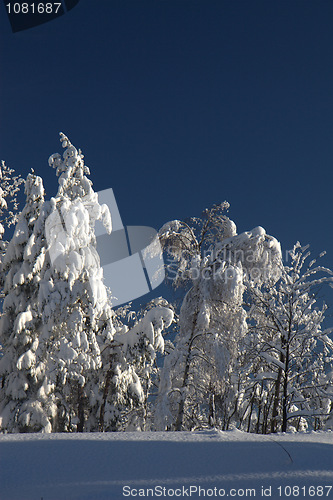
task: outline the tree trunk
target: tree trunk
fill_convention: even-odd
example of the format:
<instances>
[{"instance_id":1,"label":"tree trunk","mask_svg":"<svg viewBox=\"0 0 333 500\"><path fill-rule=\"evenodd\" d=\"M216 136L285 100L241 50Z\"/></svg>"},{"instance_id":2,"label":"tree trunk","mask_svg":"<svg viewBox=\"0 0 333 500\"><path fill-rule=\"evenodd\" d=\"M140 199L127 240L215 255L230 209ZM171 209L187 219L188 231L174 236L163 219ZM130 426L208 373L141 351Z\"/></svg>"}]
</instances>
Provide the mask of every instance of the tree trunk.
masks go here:
<instances>
[{"instance_id":1,"label":"tree trunk","mask_svg":"<svg viewBox=\"0 0 333 500\"><path fill-rule=\"evenodd\" d=\"M282 381L282 377L283 371L282 367L279 366L277 379L275 385L274 400L272 413L271 430L272 434L277 432L277 418L279 413L280 391ZM281 351L280 356L280 362L285 366L284 370L286 374L286 359L283 353ZM281 335L281 346L283 350L286 346L286 341ZM284 382L285 384L285 379Z\"/></svg>"},{"instance_id":2,"label":"tree trunk","mask_svg":"<svg viewBox=\"0 0 333 500\"><path fill-rule=\"evenodd\" d=\"M184 390L187 384L189 372L190 365L191 343L189 345L189 349L186 357L184 374L181 389L181 399L179 405L177 417L175 425L175 430L178 431L182 430L183 420L184 416L185 400Z\"/></svg>"},{"instance_id":3,"label":"tree trunk","mask_svg":"<svg viewBox=\"0 0 333 500\"><path fill-rule=\"evenodd\" d=\"M212 388L211 388L209 400L209 408L208 423L209 427L214 428L215 428L216 424L216 420L215 401L215 396L213 392Z\"/></svg>"},{"instance_id":4,"label":"tree trunk","mask_svg":"<svg viewBox=\"0 0 333 500\"><path fill-rule=\"evenodd\" d=\"M84 428L84 393L83 388L79 383L78 386L78 392L77 390L78 396L78 416L79 422L77 428L77 432L83 432Z\"/></svg>"},{"instance_id":5,"label":"tree trunk","mask_svg":"<svg viewBox=\"0 0 333 500\"><path fill-rule=\"evenodd\" d=\"M102 432L104 431L104 419L105 407L108 393L110 385L112 374L113 376L113 371L109 368L106 375L104 388L103 395L103 401L101 405L100 411L99 426L99 431Z\"/></svg>"},{"instance_id":6,"label":"tree trunk","mask_svg":"<svg viewBox=\"0 0 333 500\"><path fill-rule=\"evenodd\" d=\"M289 345L288 343L286 355L285 370L284 379L283 390L282 411L282 424L281 431L286 433L287 429L287 417L288 395L288 381L289 359Z\"/></svg>"},{"instance_id":7,"label":"tree trunk","mask_svg":"<svg viewBox=\"0 0 333 500\"><path fill-rule=\"evenodd\" d=\"M195 330L197 321L198 312L197 310L194 314L192 330L191 335L188 346L188 351L186 356L184 373L181 388L181 399L179 404L177 418L175 424L175 431L180 431L182 430L184 415L185 403L185 399L184 390L187 385L190 367L191 359L191 352L193 340L195 334Z\"/></svg>"},{"instance_id":8,"label":"tree trunk","mask_svg":"<svg viewBox=\"0 0 333 500\"><path fill-rule=\"evenodd\" d=\"M275 383L274 400L272 412L271 429L271 433L276 433L277 431L277 424L278 410L279 402L280 390L282 375L282 369L280 366L278 370L278 375ZM282 353L281 356L282 358Z\"/></svg>"}]
</instances>

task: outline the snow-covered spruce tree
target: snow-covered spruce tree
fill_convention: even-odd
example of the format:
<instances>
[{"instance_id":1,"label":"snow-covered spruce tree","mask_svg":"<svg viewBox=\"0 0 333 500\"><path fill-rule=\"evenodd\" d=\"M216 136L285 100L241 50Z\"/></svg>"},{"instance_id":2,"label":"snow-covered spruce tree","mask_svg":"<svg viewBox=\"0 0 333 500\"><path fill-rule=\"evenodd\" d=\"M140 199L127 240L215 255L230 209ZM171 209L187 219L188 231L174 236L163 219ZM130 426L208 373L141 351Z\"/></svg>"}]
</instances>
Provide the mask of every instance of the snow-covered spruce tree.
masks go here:
<instances>
[{"instance_id":1,"label":"snow-covered spruce tree","mask_svg":"<svg viewBox=\"0 0 333 500\"><path fill-rule=\"evenodd\" d=\"M45 360L40 351L39 338L41 323L38 311L38 290L41 270L45 261L45 243L43 235L43 225L40 220L45 219L44 204L44 191L41 178L33 174L29 174L25 183L26 203L21 214L3 260L3 270L6 277L5 281L3 309L0 326L0 336L4 354L0 361L0 373L2 377L2 389L0 393L0 426L2 431L11 432L27 432L50 431L52 418L55 408L52 404L52 398L48 399L48 385L45 376Z\"/></svg>"},{"instance_id":2,"label":"snow-covered spruce tree","mask_svg":"<svg viewBox=\"0 0 333 500\"><path fill-rule=\"evenodd\" d=\"M18 207L17 194L20 188L20 185L25 181L19 176L14 175L14 170L8 167L3 160L0 167L0 278L1 294L4 281L4 277L1 273L1 263L7 247L8 242L3 240L3 236L6 229L17 222L19 214Z\"/></svg>"},{"instance_id":3,"label":"snow-covered spruce tree","mask_svg":"<svg viewBox=\"0 0 333 500\"><path fill-rule=\"evenodd\" d=\"M188 223L174 221L165 225L160 231L162 243L174 260L171 270L176 262L175 284L189 281L191 286L182 303L179 320L179 332L176 337L174 350L165 359L155 411L155 429L186 430L210 426L218 426L216 406L217 402L222 400L227 388L226 383L230 370L237 355L238 346L246 331L246 314L243 307L244 273L255 271L256 280L271 279L281 260L281 251L278 242L259 227L249 232L236 236L236 226L225 214L228 204L224 203L205 211L202 219L193 219Z\"/></svg>"},{"instance_id":4,"label":"snow-covered spruce tree","mask_svg":"<svg viewBox=\"0 0 333 500\"><path fill-rule=\"evenodd\" d=\"M41 336L49 347L48 368L53 375L57 408L56 430L111 431L145 427L147 400L150 381L150 374L157 350L162 350L162 329L168 327L172 319L171 311L164 307L154 307L131 329L124 327L110 307L105 287L102 281L102 271L95 247L94 225L97 219L101 218L107 229L111 230L110 214L106 206L99 206L97 196L85 174L89 172L83 161L83 155L71 145L67 137L62 134L61 138L65 151L62 159L58 154L50 156L50 164L55 167L59 178L59 190L57 196L51 200L51 212L46 223L46 232L51 263L42 280L39 294L45 333Z\"/></svg>"},{"instance_id":5,"label":"snow-covered spruce tree","mask_svg":"<svg viewBox=\"0 0 333 500\"><path fill-rule=\"evenodd\" d=\"M59 178L59 187L57 195L50 202L50 212L45 224L45 232L48 245L49 266L44 271L39 286L39 311L43 325L40 342L48 353L46 362L48 377L54 388L54 396L57 403L57 410L52 429L56 431L83 431L92 406L96 398L97 388L90 382L95 380L96 371L101 368L101 353L97 337L112 338L113 333L112 316L102 278L103 274L96 248L94 228L96 220L101 219L107 230L111 232L111 219L107 206L98 204L98 195L92 190L92 182L86 177L90 170L84 164L82 153L73 146L65 135L61 133L61 142L65 150L62 157L58 154L52 155L49 160L50 166L54 167Z\"/></svg>"},{"instance_id":6,"label":"snow-covered spruce tree","mask_svg":"<svg viewBox=\"0 0 333 500\"><path fill-rule=\"evenodd\" d=\"M318 429L322 428L331 408L333 397L333 343L329 335L333 332L333 328L323 330L322 326L327 305L317 306L317 293L320 286L333 280L331 270L317 264L316 259L306 264L309 254L308 247L302 247L298 242L290 253L291 264L284 266L280 280L274 285L252 283L250 289L249 331L244 343L245 355L243 361L243 380L240 379L242 399L239 403L240 418L240 428L248 431L264 433L292 430Z\"/></svg>"},{"instance_id":7,"label":"snow-covered spruce tree","mask_svg":"<svg viewBox=\"0 0 333 500\"><path fill-rule=\"evenodd\" d=\"M172 310L164 299L160 298L150 302L131 328L123 324L122 319L117 313L114 321L116 332L113 339L106 348L103 354L103 372L104 380L102 386L103 396L99 411L100 417L99 430L104 431L139 430L150 430L150 405L149 398L154 375L157 369L155 365L157 352L164 352L164 339L162 333L171 325L174 315Z\"/></svg>"}]
</instances>

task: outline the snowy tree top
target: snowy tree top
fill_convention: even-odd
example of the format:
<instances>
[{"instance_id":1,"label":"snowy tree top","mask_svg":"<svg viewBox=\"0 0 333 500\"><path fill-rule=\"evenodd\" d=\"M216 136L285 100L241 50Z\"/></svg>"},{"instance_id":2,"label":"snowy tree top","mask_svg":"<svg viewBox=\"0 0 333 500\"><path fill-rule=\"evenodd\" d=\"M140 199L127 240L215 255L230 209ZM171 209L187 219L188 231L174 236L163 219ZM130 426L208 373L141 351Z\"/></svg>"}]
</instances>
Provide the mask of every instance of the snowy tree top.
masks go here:
<instances>
[{"instance_id":1,"label":"snowy tree top","mask_svg":"<svg viewBox=\"0 0 333 500\"><path fill-rule=\"evenodd\" d=\"M18 203L16 195L20 188L20 185L25 181L19 176L14 176L14 169L9 168L4 161L1 161L0 172L0 237L3 234L5 229L3 224L8 227L17 222L19 214L18 211ZM9 209L9 203L11 206Z\"/></svg>"},{"instance_id":2,"label":"snowy tree top","mask_svg":"<svg viewBox=\"0 0 333 500\"><path fill-rule=\"evenodd\" d=\"M51 155L49 159L49 165L56 169L56 174L59 178L59 183L58 196L66 196L73 200L77 198L92 194L92 182L85 176L90 174L89 168L85 166L83 160L84 156L79 148L79 151L74 147L66 135L61 132L60 135L60 140L65 151L62 156L58 153Z\"/></svg>"},{"instance_id":3,"label":"snowy tree top","mask_svg":"<svg viewBox=\"0 0 333 500\"><path fill-rule=\"evenodd\" d=\"M25 182L25 194L27 198L27 200L35 201L39 200L44 199L44 192L43 181L41 177L35 175L33 171L32 173L28 174L27 178Z\"/></svg>"}]
</instances>

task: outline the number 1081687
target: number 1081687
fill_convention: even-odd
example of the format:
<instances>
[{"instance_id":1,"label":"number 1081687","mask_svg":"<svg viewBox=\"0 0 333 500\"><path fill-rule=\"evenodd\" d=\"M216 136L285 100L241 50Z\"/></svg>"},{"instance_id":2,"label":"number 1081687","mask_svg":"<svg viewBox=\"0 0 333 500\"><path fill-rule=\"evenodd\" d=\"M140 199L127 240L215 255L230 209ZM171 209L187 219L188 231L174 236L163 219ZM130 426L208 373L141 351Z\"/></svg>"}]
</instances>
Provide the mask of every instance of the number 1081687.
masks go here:
<instances>
[{"instance_id":1,"label":"number 1081687","mask_svg":"<svg viewBox=\"0 0 333 500\"><path fill-rule=\"evenodd\" d=\"M34 2L30 3L26 2L20 3L16 2L14 3L10 3L6 4L6 9L7 7L8 14L57 14L61 6L61 2L49 2L45 3L41 2Z\"/></svg>"},{"instance_id":2,"label":"number 1081687","mask_svg":"<svg viewBox=\"0 0 333 500\"><path fill-rule=\"evenodd\" d=\"M332 490L332 486L302 486L298 486L280 486L277 488L278 492L278 496L283 498L290 497L304 497L308 498L313 497L330 497Z\"/></svg>"}]
</instances>

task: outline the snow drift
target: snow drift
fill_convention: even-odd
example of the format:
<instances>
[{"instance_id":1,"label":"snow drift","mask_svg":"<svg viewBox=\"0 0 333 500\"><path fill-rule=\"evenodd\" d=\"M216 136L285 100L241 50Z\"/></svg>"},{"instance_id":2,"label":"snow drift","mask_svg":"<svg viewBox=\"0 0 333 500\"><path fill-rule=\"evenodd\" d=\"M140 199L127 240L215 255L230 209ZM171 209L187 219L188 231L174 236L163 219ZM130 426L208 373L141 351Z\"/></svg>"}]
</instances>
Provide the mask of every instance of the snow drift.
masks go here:
<instances>
[{"instance_id":1,"label":"snow drift","mask_svg":"<svg viewBox=\"0 0 333 500\"><path fill-rule=\"evenodd\" d=\"M158 497L167 498L172 496L197 498L202 497L251 497L262 498L264 492L274 499L292 497L306 498L333 497L333 489L329 489L333 482L333 433L327 432L267 435L247 434L235 430L227 432L211 431L204 432L95 433L73 434L9 434L0 436L0 500L105 500L138 497Z\"/></svg>"}]
</instances>

